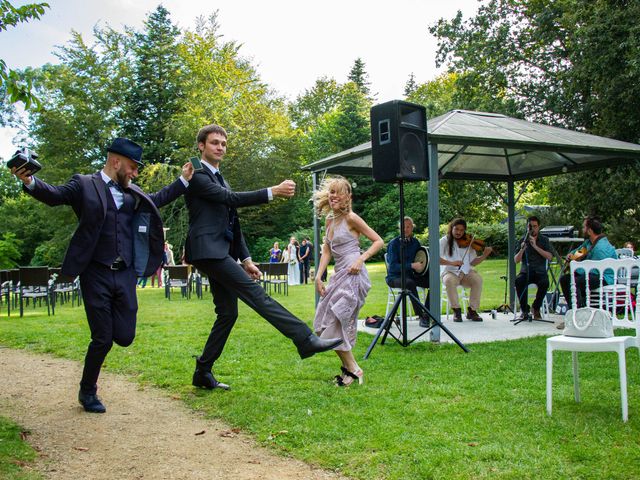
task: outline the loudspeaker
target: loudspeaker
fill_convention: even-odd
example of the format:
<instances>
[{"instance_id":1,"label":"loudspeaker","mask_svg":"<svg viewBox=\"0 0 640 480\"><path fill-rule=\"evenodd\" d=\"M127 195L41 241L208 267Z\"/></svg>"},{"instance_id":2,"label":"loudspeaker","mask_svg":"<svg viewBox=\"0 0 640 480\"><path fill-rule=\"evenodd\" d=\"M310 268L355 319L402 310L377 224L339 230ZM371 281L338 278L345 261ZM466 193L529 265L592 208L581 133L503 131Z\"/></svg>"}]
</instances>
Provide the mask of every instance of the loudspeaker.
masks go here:
<instances>
[{"instance_id":1,"label":"loudspeaker","mask_svg":"<svg viewBox=\"0 0 640 480\"><path fill-rule=\"evenodd\" d=\"M426 110L423 106L398 100L388 102L373 106L370 111L372 146L372 173L375 181L391 183L399 181L419 181L428 180L429 174L427 147Z\"/></svg>"}]
</instances>

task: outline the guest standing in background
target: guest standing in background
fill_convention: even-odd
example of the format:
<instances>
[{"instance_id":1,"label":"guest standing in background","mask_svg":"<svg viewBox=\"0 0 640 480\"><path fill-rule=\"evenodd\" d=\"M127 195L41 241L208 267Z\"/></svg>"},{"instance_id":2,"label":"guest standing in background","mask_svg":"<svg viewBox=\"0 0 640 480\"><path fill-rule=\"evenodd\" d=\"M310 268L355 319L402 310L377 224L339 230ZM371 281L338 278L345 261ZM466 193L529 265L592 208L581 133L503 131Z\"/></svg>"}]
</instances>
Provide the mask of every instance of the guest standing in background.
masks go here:
<instances>
[{"instance_id":1,"label":"guest standing in background","mask_svg":"<svg viewBox=\"0 0 640 480\"><path fill-rule=\"evenodd\" d=\"M300 277L298 263L299 265L298 256L298 249L296 245L296 238L291 236L290 242L287 247L288 269L288 285L300 285Z\"/></svg>"},{"instance_id":2,"label":"guest standing in background","mask_svg":"<svg viewBox=\"0 0 640 480\"><path fill-rule=\"evenodd\" d=\"M270 249L269 254L270 255L269 259L270 263L276 263L280 262L282 252L279 247L279 243L278 242L274 242L272 249Z\"/></svg>"}]
</instances>

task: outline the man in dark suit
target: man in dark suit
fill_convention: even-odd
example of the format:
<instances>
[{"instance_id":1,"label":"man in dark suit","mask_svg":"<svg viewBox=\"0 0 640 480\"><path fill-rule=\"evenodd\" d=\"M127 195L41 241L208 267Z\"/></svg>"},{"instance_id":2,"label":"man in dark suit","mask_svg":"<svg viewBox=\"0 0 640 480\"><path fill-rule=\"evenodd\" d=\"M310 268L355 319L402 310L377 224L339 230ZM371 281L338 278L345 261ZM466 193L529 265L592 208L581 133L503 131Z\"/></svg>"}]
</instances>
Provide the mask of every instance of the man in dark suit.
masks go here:
<instances>
[{"instance_id":1,"label":"man in dark suit","mask_svg":"<svg viewBox=\"0 0 640 480\"><path fill-rule=\"evenodd\" d=\"M192 382L194 386L211 389L216 388L229 389L228 385L218 382L211 372L213 364L219 357L238 316L238 298L243 301L296 344L300 357L307 358L316 353L332 349L342 343L342 339L321 339L312 333L309 327L266 294L263 288L255 281L261 274L252 261L240 228L237 207L267 203L273 197L290 198L295 192L295 183L288 179L273 187L249 192L234 192L219 172L220 163L227 149L227 135L225 130L217 125L209 125L202 128L197 135L197 142L204 168L195 172L185 197L189 213L189 230L186 242L186 260L209 277L217 317L201 355L197 360Z\"/></svg>"},{"instance_id":2,"label":"man in dark suit","mask_svg":"<svg viewBox=\"0 0 640 480\"><path fill-rule=\"evenodd\" d=\"M53 186L20 171L11 170L24 184L23 190L49 206L70 205L78 218L78 226L71 240L62 265L62 273L74 277L79 275L92 340L88 347L80 386L79 401L87 412L103 413L107 410L97 396L97 382L102 364L113 343L126 347L132 343L135 335L137 306L136 289L136 276L150 276L161 263L164 250L164 233L158 208L168 204L186 191L194 169L190 163L183 166L181 178L154 194L147 194L130 181L138 176L138 167L142 165L142 147L125 138L116 138L107 149L107 160L102 171L89 175L75 175L65 185Z\"/></svg>"}]
</instances>

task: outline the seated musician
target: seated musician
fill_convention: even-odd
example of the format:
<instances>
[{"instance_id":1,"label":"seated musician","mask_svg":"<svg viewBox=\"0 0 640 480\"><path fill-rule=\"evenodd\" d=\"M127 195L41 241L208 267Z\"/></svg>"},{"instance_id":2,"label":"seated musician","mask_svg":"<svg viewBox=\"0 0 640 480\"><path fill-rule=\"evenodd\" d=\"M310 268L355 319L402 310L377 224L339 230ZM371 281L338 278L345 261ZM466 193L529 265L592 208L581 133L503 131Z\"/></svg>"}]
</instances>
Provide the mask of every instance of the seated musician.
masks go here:
<instances>
[{"instance_id":1,"label":"seated musician","mask_svg":"<svg viewBox=\"0 0 640 480\"><path fill-rule=\"evenodd\" d=\"M416 270L420 268L421 264L413 261L420 246L419 242L413 235L413 231L415 227L413 220L409 217L405 215L403 224L405 239L404 251L405 275L405 288L411 292L418 298L417 287L429 288L429 280L428 271L423 274L417 274ZM389 242L387 249L387 255L386 259L388 267L386 282L391 288L401 288L401 255L400 248L401 237L397 236ZM420 326L424 328L429 328L429 319L427 314L420 315ZM421 310L417 306L412 298L413 308L417 315ZM427 295L425 306L429 304L429 296Z\"/></svg>"},{"instance_id":2,"label":"seated musician","mask_svg":"<svg viewBox=\"0 0 640 480\"><path fill-rule=\"evenodd\" d=\"M515 264L522 262L520 272L515 280L515 286L522 313L519 320L527 320L529 316L528 293L528 285L533 284L537 285L537 293L532 305L533 319L541 320L540 308L547 292L549 287L549 280L546 266L553 256L552 250L549 239L545 235L539 234L540 224L538 217L530 216L527 221L527 232L523 241L514 257Z\"/></svg>"},{"instance_id":3,"label":"seated musician","mask_svg":"<svg viewBox=\"0 0 640 480\"><path fill-rule=\"evenodd\" d=\"M579 246L568 254L567 259L567 263L572 260L601 260L609 258L617 259L617 257L615 249L603 233L603 226L601 220L595 216L588 216L584 218L582 229L586 240ZM586 275L583 269L576 270L575 278L577 302L579 308L586 305ZM560 277L560 285L567 304L572 309L571 292L571 276L570 271ZM599 288L599 274L595 271L589 274L589 289L592 290ZM604 282L609 285L614 283L613 271L605 271L603 278Z\"/></svg>"},{"instance_id":4,"label":"seated musician","mask_svg":"<svg viewBox=\"0 0 640 480\"><path fill-rule=\"evenodd\" d=\"M482 317L478 313L482 288L482 278L473 268L487 258L493 250L491 247L481 247L479 242L471 241L475 238L466 234L467 224L463 218L455 218L449 225L447 234L440 239L440 262L443 282L449 302L454 313L454 322L462 322L462 315L457 288L460 285L471 289L468 309L466 313L466 319L474 321L483 321ZM478 256L476 250L482 250L482 254Z\"/></svg>"}]
</instances>

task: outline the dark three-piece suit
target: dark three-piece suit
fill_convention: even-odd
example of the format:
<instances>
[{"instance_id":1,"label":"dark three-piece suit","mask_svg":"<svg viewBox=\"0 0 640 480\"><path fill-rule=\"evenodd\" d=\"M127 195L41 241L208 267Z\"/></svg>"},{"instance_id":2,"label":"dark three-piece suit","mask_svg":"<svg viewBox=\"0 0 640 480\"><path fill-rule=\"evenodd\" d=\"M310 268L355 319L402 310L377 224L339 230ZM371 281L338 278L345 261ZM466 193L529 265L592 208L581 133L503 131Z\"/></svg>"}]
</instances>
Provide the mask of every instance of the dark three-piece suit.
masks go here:
<instances>
[{"instance_id":1,"label":"dark three-piece suit","mask_svg":"<svg viewBox=\"0 0 640 480\"><path fill-rule=\"evenodd\" d=\"M34 178L35 184L30 188L25 187L24 191L48 205L70 205L78 218L78 226L71 240L62 265L62 273L71 276L79 275L87 317L91 333L91 341L87 351L81 384L81 393L95 394L101 366L113 343L126 347L132 343L135 335L137 306L136 289L136 276L150 276L161 264L164 247L164 237L159 208L171 202L185 192L186 188L180 178L155 194L147 194L134 184L123 190L123 201L121 207L117 207L110 190L99 172L92 175L74 175L68 183L60 186L53 186Z\"/></svg>"},{"instance_id":2,"label":"dark three-piece suit","mask_svg":"<svg viewBox=\"0 0 640 480\"><path fill-rule=\"evenodd\" d=\"M208 371L221 353L238 316L238 298L258 313L298 346L298 351L312 333L310 328L269 296L260 285L250 278L238 261L251 257L242 234L236 208L268 203L268 189L246 192L233 192L222 176L205 167L194 174L185 197L189 213L189 230L185 248L186 260L209 277L217 317L197 364Z\"/></svg>"}]
</instances>

